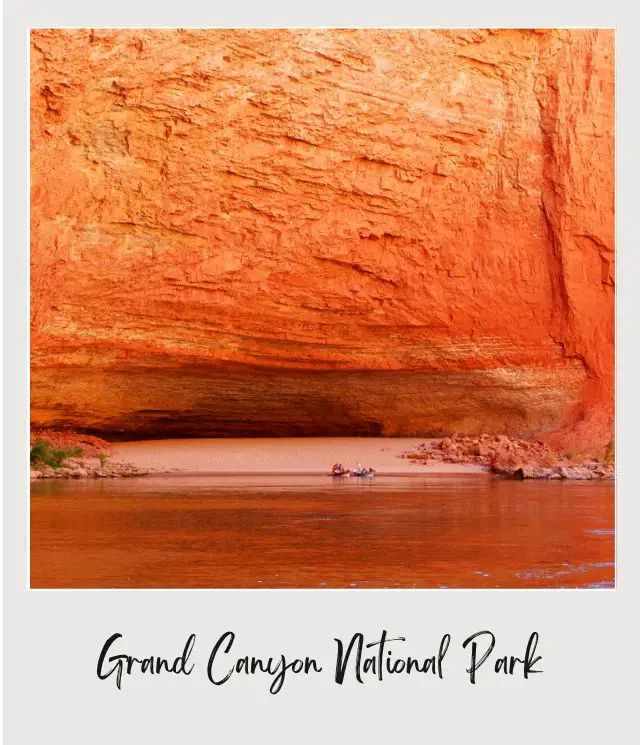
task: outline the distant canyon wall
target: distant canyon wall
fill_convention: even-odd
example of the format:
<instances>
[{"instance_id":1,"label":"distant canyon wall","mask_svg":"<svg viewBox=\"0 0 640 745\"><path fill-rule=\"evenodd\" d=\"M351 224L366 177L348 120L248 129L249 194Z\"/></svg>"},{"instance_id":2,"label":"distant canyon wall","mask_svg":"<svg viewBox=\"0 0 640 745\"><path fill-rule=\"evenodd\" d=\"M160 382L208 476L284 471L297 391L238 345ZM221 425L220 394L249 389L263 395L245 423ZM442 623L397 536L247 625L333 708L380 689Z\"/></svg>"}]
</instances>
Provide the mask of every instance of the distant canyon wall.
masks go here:
<instances>
[{"instance_id":1,"label":"distant canyon wall","mask_svg":"<svg viewBox=\"0 0 640 745\"><path fill-rule=\"evenodd\" d=\"M606 30L41 30L32 32L31 65L31 268L32 422L88 430L118 437L260 435L431 435L480 432L554 436L599 446L610 437L613 417L614 355L614 34Z\"/></svg>"}]
</instances>

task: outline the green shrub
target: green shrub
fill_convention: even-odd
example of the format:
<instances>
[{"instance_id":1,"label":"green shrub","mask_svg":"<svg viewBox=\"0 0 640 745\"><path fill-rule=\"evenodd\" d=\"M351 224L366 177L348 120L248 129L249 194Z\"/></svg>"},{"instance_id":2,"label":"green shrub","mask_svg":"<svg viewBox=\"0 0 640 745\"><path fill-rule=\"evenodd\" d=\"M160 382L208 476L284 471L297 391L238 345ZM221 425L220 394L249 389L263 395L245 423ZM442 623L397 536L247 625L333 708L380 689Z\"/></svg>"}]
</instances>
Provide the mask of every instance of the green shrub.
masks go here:
<instances>
[{"instance_id":1,"label":"green shrub","mask_svg":"<svg viewBox=\"0 0 640 745\"><path fill-rule=\"evenodd\" d=\"M576 452L572 450L565 450L563 454L564 458L570 461L573 461L576 457Z\"/></svg>"},{"instance_id":2,"label":"green shrub","mask_svg":"<svg viewBox=\"0 0 640 745\"><path fill-rule=\"evenodd\" d=\"M63 464L64 460L71 457L81 457L84 451L80 448L66 449L55 449L50 442L43 440L37 440L31 448L30 453L30 466L35 467L40 465L44 465L59 469Z\"/></svg>"},{"instance_id":3,"label":"green shrub","mask_svg":"<svg viewBox=\"0 0 640 745\"><path fill-rule=\"evenodd\" d=\"M104 453L99 453L98 456L97 456L100 462L101 468L105 468L104 467L108 458L108 456Z\"/></svg>"},{"instance_id":4,"label":"green shrub","mask_svg":"<svg viewBox=\"0 0 640 745\"><path fill-rule=\"evenodd\" d=\"M51 454L51 447L49 443L38 439L31 448L30 453L30 464L33 466L40 462L45 462L47 458L49 458Z\"/></svg>"}]
</instances>

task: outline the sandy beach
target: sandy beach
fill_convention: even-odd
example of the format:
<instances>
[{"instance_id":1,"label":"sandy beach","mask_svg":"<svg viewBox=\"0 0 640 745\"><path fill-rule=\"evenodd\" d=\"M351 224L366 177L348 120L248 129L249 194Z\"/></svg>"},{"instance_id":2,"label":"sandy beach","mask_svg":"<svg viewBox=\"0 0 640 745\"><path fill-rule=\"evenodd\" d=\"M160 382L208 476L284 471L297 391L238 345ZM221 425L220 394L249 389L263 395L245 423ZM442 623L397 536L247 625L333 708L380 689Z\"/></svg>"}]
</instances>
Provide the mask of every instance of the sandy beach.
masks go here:
<instances>
[{"instance_id":1,"label":"sandy beach","mask_svg":"<svg viewBox=\"0 0 640 745\"><path fill-rule=\"evenodd\" d=\"M471 464L437 463L422 465L398 456L414 449L420 444L429 440L414 438L355 438L332 438L176 439L115 443L112 447L114 460L127 462L141 468L177 470L182 473L241 474L262 473L277 474L328 474L333 464L340 461L346 468L353 469L357 463L374 468L379 475L399 475L432 473L485 473L487 468Z\"/></svg>"}]
</instances>

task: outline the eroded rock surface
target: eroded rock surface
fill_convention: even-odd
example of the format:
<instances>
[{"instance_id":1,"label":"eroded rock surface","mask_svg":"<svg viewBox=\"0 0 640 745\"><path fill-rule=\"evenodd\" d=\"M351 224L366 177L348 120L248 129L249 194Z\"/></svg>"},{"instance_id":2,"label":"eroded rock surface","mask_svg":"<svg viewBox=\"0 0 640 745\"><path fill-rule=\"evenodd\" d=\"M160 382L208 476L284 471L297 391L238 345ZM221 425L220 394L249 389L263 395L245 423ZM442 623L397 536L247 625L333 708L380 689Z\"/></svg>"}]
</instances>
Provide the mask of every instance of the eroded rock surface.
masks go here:
<instances>
[{"instance_id":1,"label":"eroded rock surface","mask_svg":"<svg viewBox=\"0 0 640 745\"><path fill-rule=\"evenodd\" d=\"M602 30L517 31L371 30L313 30L40 30L32 33L32 266L32 419L37 425L91 430L111 436L329 434L441 435L484 432L526 436L547 432L602 443L609 439L613 412L614 258L614 79L613 32Z\"/></svg>"},{"instance_id":2,"label":"eroded rock surface","mask_svg":"<svg viewBox=\"0 0 640 745\"><path fill-rule=\"evenodd\" d=\"M400 455L411 462L425 465L438 462L481 465L495 473L520 479L562 479L581 480L614 479L614 455L611 441L603 452L579 455L571 451L559 452L540 440L515 440L503 435L492 436L483 434L477 437L449 437L420 444L416 449Z\"/></svg>"}]
</instances>

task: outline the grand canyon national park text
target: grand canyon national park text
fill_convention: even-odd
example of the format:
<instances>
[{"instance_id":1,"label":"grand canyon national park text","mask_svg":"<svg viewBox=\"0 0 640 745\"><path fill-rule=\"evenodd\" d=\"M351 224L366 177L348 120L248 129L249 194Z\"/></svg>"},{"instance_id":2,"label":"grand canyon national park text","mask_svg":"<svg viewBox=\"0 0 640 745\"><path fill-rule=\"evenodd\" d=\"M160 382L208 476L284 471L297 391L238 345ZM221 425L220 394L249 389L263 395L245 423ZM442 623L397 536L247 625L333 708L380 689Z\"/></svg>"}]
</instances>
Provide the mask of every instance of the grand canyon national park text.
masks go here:
<instances>
[{"instance_id":1,"label":"grand canyon national park text","mask_svg":"<svg viewBox=\"0 0 640 745\"><path fill-rule=\"evenodd\" d=\"M443 634L435 653L423 657L408 655L402 651L407 638L400 636L391 637L384 629L379 638L369 642L361 632L354 633L347 641L335 637L336 649L335 663L331 673L336 684L341 685L350 678L360 683L371 681L383 682L393 675L426 675L433 679L444 680L444 661L452 641L451 634ZM236 633L228 631L220 636L211 649L206 666L206 677L212 685L219 686L233 682L239 677L250 675L265 675L270 694L277 694L291 677L322 673L325 668L315 657L286 657L283 653L271 657L251 655L237 649L242 645L236 642ZM100 681L113 678L118 689L123 689L123 676L175 674L189 676L196 669L196 634L189 635L181 655L171 659L160 656L137 657L126 650L129 646L121 633L115 633L106 640L99 654L96 673ZM521 656L507 654L496 645L496 635L488 630L479 630L462 641L462 648L469 651L465 672L471 684L476 684L481 667L498 675L516 676L527 680L534 674L544 672L540 667L542 656L536 654L539 638L538 632L531 632L525 644Z\"/></svg>"}]
</instances>

